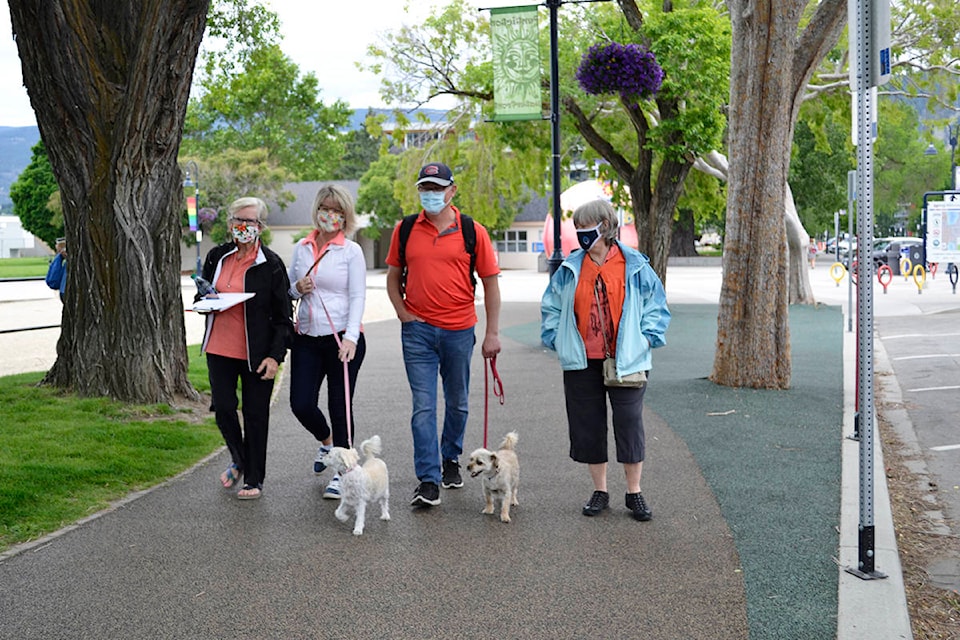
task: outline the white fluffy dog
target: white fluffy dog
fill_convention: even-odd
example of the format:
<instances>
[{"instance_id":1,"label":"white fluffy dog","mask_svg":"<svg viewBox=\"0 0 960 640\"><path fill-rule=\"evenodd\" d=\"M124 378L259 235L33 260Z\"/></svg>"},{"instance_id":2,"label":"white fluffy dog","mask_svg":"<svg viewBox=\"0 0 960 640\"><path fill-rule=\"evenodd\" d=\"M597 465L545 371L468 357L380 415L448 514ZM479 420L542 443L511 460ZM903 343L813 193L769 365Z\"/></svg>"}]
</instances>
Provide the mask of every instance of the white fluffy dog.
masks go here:
<instances>
[{"instance_id":1,"label":"white fluffy dog","mask_svg":"<svg viewBox=\"0 0 960 640\"><path fill-rule=\"evenodd\" d=\"M333 515L343 523L349 519L348 510L352 508L356 514L353 535L362 535L365 523L365 511L368 503L379 503L381 508L381 520L390 520L388 504L389 496L389 482L387 466L383 461L375 456L381 454L381 438L375 435L359 444L364 461L360 466L360 453L352 448L333 447L323 458L323 463L331 467L340 474L341 494L340 504Z\"/></svg>"},{"instance_id":2,"label":"white fluffy dog","mask_svg":"<svg viewBox=\"0 0 960 640\"><path fill-rule=\"evenodd\" d=\"M510 522L510 505L518 505L517 494L519 482L519 462L514 450L518 437L517 432L510 432L505 436L498 451L492 452L484 448L477 449L471 453L467 469L472 477L482 476L482 487L485 503L482 514L494 514L494 497L498 495L501 499L500 520L505 523Z\"/></svg>"}]
</instances>

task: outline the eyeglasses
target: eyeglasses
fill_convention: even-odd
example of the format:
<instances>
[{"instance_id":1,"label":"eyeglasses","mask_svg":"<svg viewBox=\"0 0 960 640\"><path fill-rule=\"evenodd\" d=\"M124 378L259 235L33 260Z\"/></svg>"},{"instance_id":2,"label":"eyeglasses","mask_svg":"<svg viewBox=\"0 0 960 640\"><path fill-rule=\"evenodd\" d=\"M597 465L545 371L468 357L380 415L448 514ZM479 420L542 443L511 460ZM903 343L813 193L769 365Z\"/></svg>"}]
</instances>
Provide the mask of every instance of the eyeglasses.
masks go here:
<instances>
[{"instance_id":1,"label":"eyeglasses","mask_svg":"<svg viewBox=\"0 0 960 640\"><path fill-rule=\"evenodd\" d=\"M231 217L231 220L235 223L239 224L252 225L259 225L260 221L256 219L246 219L234 217Z\"/></svg>"},{"instance_id":2,"label":"eyeglasses","mask_svg":"<svg viewBox=\"0 0 960 640\"><path fill-rule=\"evenodd\" d=\"M434 183L425 183L417 186L419 192L440 192L445 191L447 187L442 186Z\"/></svg>"},{"instance_id":3,"label":"eyeglasses","mask_svg":"<svg viewBox=\"0 0 960 640\"><path fill-rule=\"evenodd\" d=\"M323 207L319 207L317 210L318 213L330 215L343 215L343 211L339 209Z\"/></svg>"}]
</instances>

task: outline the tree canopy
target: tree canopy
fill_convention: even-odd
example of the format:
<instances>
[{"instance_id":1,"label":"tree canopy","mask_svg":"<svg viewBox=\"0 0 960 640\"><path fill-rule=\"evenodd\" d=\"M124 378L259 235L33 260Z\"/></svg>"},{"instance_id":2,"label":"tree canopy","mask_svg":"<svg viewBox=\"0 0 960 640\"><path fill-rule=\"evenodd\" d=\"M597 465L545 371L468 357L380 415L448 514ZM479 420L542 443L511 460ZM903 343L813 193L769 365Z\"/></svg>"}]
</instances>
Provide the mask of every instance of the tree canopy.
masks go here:
<instances>
[{"instance_id":1,"label":"tree canopy","mask_svg":"<svg viewBox=\"0 0 960 640\"><path fill-rule=\"evenodd\" d=\"M42 139L34 145L30 163L20 174L10 188L10 197L14 204L13 213L20 218L23 228L53 248L56 238L65 236L62 217L58 220L54 212L48 208L50 197L59 189Z\"/></svg>"},{"instance_id":2,"label":"tree canopy","mask_svg":"<svg viewBox=\"0 0 960 640\"><path fill-rule=\"evenodd\" d=\"M344 152L344 145L338 130L347 124L352 110L339 99L327 107L320 99L317 78L311 73L301 75L299 67L284 54L278 45L262 44L243 57L241 70L214 68L212 73L201 80L201 95L189 102L181 151L186 155L208 157L228 149L247 151L263 148L297 180L330 179Z\"/></svg>"}]
</instances>

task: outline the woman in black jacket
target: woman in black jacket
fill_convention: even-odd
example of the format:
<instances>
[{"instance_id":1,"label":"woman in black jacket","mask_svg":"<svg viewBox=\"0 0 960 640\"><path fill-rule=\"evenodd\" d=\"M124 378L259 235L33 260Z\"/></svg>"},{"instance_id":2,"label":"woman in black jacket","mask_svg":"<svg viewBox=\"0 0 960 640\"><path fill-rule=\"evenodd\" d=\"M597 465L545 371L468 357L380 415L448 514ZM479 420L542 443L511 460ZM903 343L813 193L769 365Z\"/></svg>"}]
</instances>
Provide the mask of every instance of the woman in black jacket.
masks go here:
<instances>
[{"instance_id":1,"label":"woman in black jacket","mask_svg":"<svg viewBox=\"0 0 960 640\"><path fill-rule=\"evenodd\" d=\"M289 283L284 264L277 254L261 244L259 237L267 214L267 206L258 198L249 197L236 200L228 209L228 227L234 240L214 248L208 253L201 276L220 294L253 293L252 297L238 304L207 316L203 350L206 354L216 421L232 457L232 463L219 477L224 488L233 488L243 476L244 483L238 494L239 499L255 499L261 497L265 468L270 399L278 366L283 360L292 337L291 304L287 294ZM243 428L238 417L237 381L241 382Z\"/></svg>"}]
</instances>

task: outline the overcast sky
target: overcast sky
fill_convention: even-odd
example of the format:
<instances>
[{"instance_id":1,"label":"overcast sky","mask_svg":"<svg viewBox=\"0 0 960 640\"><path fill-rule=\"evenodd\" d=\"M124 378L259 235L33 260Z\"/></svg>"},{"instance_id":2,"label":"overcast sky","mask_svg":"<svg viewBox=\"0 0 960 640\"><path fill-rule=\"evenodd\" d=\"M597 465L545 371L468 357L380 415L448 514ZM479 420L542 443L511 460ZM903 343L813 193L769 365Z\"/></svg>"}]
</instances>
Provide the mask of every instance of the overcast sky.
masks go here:
<instances>
[{"instance_id":1,"label":"overcast sky","mask_svg":"<svg viewBox=\"0 0 960 640\"><path fill-rule=\"evenodd\" d=\"M405 0L264 0L280 16L282 37L281 48L304 72L314 71L321 90L320 98L326 105L340 98L356 109L383 105L378 96L379 79L368 72L359 72L353 63L363 59L367 45L375 42L378 34L420 21L437 2L426 1L414 4L409 13L404 11ZM0 2L0 122L0 126L28 126L37 124L22 82L19 59L11 28L9 8L6 2ZM535 4L530 0L492 0L473 5L485 8L518 4ZM440 108L449 105L431 104L427 106Z\"/></svg>"}]
</instances>

